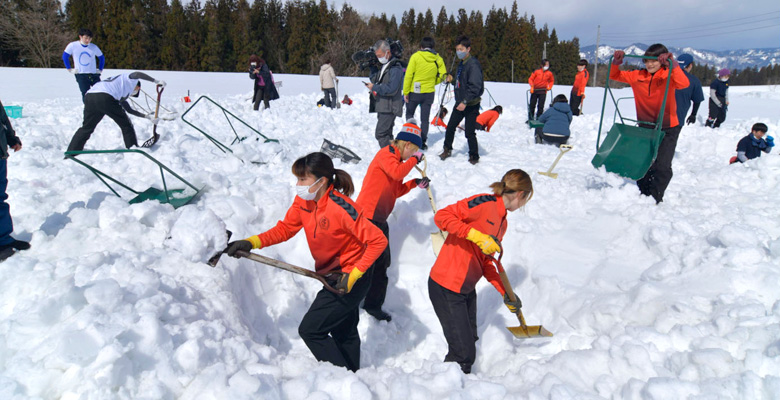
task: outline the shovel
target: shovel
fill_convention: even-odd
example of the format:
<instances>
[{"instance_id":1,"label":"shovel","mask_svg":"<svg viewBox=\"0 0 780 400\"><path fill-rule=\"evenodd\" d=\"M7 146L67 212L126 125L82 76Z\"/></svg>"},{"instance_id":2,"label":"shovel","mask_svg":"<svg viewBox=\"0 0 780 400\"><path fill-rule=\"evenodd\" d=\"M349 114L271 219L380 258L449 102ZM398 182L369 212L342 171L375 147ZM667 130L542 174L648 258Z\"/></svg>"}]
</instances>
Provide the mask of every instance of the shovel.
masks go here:
<instances>
[{"instance_id":1,"label":"shovel","mask_svg":"<svg viewBox=\"0 0 780 400\"><path fill-rule=\"evenodd\" d=\"M559 145L560 152L556 158L554 162L546 172L539 171L538 173L552 178L557 180L558 174L556 173L551 172L555 167L562 156L564 154L572 149L574 147L571 145Z\"/></svg>"},{"instance_id":2,"label":"shovel","mask_svg":"<svg viewBox=\"0 0 780 400\"><path fill-rule=\"evenodd\" d=\"M235 253L240 257L245 258L267 265L310 278L316 279L322 283L325 289L340 296L345 294L343 290L336 289L330 285L324 276L320 275L313 271L287 263L268 257L240 250ZM225 253L227 249L225 249L209 259L208 263L211 267L215 267L221 255ZM328 276L336 274L340 275L342 272L334 272L328 275ZM228 231L228 239L230 236L230 231Z\"/></svg>"},{"instance_id":3,"label":"shovel","mask_svg":"<svg viewBox=\"0 0 780 400\"><path fill-rule=\"evenodd\" d=\"M140 147L149 148L151 147L159 140L160 136L157 132L157 123L155 123L153 130L153 136L145 141ZM157 100L154 117L158 119L159 113L161 96L164 88L158 84L156 88L157 94Z\"/></svg>"},{"instance_id":4,"label":"shovel","mask_svg":"<svg viewBox=\"0 0 780 400\"><path fill-rule=\"evenodd\" d=\"M521 308L518 308L517 315L520 325L519 327L507 327L508 330L516 337L521 339L545 337L552 337L553 334L540 325L534 326L530 326L526 324ZM503 255L503 247L501 247L501 252L499 258L494 260L498 269L501 280L510 301L516 301L517 298L514 292L504 269L500 261Z\"/></svg>"},{"instance_id":5,"label":"shovel","mask_svg":"<svg viewBox=\"0 0 780 400\"><path fill-rule=\"evenodd\" d=\"M437 257L447 237L447 233L440 230L437 232L431 233L431 240L434 253ZM434 215L436 214L437 208L429 185L427 188L427 192L432 208ZM424 168L420 169L416 164L415 167L421 174L423 178L427 177L426 173L427 169L427 158L423 158L424 164Z\"/></svg>"}]
</instances>

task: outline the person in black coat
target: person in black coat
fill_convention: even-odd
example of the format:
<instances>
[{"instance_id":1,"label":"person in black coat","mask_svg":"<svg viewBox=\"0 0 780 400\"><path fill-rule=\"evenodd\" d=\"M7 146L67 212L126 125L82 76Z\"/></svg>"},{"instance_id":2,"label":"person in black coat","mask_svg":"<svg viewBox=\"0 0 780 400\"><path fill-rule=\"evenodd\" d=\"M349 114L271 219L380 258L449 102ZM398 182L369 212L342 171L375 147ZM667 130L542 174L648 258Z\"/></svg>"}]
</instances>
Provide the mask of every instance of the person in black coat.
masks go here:
<instances>
[{"instance_id":1,"label":"person in black coat","mask_svg":"<svg viewBox=\"0 0 780 400\"><path fill-rule=\"evenodd\" d=\"M274 84L271 72L264 60L253 54L250 57L249 77L254 80L253 109L258 111L260 102L262 99L264 105L264 109L270 108L269 100L274 100L280 98Z\"/></svg>"},{"instance_id":2,"label":"person in black coat","mask_svg":"<svg viewBox=\"0 0 780 400\"><path fill-rule=\"evenodd\" d=\"M6 201L8 198L6 191L8 183L7 174L7 159L9 156L8 147L13 148L15 152L22 150L22 142L16 135L3 106L0 101L0 261L4 260L14 254L19 250L26 250L30 248L29 242L18 240L12 237L13 227L12 219L10 213L10 207Z\"/></svg>"}]
</instances>

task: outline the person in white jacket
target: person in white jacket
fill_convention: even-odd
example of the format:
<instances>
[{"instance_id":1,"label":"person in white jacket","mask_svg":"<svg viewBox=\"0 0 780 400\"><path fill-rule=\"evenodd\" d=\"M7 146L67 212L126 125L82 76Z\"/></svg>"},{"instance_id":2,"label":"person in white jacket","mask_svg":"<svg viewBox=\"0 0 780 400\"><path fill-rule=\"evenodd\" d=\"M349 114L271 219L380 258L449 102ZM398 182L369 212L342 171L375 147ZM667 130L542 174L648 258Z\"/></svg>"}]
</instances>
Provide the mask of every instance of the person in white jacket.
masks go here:
<instances>
[{"instance_id":1,"label":"person in white jacket","mask_svg":"<svg viewBox=\"0 0 780 400\"><path fill-rule=\"evenodd\" d=\"M325 106L332 108L336 107L337 103L335 85L338 81L338 79L332 66L330 59L326 59L320 70L319 75L322 90L324 93Z\"/></svg>"}]
</instances>

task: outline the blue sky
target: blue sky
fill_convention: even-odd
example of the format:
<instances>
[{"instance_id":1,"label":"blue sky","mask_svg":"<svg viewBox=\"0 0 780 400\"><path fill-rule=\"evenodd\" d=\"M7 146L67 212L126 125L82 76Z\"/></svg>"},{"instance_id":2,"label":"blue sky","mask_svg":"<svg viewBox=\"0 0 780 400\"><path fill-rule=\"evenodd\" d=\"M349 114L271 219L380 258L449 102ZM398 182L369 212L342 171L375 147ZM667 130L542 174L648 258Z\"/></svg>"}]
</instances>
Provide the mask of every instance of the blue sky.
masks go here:
<instances>
[{"instance_id":1,"label":"blue sky","mask_svg":"<svg viewBox=\"0 0 780 400\"><path fill-rule=\"evenodd\" d=\"M651 1L567 0L522 0L517 2L520 13L534 14L538 27L546 23L551 28L555 28L560 39L570 39L575 36L579 37L581 46L596 44L597 25L601 25L601 44L622 45L638 42L649 44L659 42L672 46L689 46L700 49L719 50L754 48L780 47L780 3L776 0L655 0ZM399 0L386 1L366 0L351 0L347 2L363 14L395 14L399 21L403 12L414 7L416 14L431 9L435 18L443 4L449 14L456 14L459 7L468 11L481 10L485 16L491 5L511 11L512 0L481 1L467 0L431 1ZM328 1L339 10L344 1Z\"/></svg>"}]
</instances>

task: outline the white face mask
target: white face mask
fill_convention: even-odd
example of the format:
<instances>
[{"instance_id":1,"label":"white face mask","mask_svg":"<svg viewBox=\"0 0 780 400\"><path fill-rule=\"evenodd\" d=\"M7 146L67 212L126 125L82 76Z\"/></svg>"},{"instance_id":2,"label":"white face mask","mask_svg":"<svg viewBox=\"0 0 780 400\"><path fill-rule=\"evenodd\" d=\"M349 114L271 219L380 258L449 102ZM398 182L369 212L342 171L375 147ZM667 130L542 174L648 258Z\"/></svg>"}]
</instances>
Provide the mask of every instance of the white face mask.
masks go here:
<instances>
[{"instance_id":1,"label":"white face mask","mask_svg":"<svg viewBox=\"0 0 780 400\"><path fill-rule=\"evenodd\" d=\"M550 68L548 66L544 66L543 69L545 71L546 71Z\"/></svg>"},{"instance_id":2,"label":"white face mask","mask_svg":"<svg viewBox=\"0 0 780 400\"><path fill-rule=\"evenodd\" d=\"M320 178L310 185L305 186L301 185L296 185L295 187L297 192L297 196L306 201L314 200L318 192L310 193L309 191L313 186L317 185L322 178Z\"/></svg>"},{"instance_id":3,"label":"white face mask","mask_svg":"<svg viewBox=\"0 0 780 400\"><path fill-rule=\"evenodd\" d=\"M729 80L729 77L722 77L719 79L723 82L725 82Z\"/></svg>"},{"instance_id":4,"label":"white face mask","mask_svg":"<svg viewBox=\"0 0 780 400\"><path fill-rule=\"evenodd\" d=\"M384 64L388 63L389 59L385 57L378 57L378 61L382 64Z\"/></svg>"}]
</instances>

